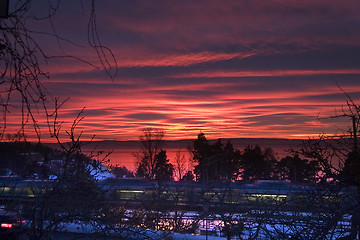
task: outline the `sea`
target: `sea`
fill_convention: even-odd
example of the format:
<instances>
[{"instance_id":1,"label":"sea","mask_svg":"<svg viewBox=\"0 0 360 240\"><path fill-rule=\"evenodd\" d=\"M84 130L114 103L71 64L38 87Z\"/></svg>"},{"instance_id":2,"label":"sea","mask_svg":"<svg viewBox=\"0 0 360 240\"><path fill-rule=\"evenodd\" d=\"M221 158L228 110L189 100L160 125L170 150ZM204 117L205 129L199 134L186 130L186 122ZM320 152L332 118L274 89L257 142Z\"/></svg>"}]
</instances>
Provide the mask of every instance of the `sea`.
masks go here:
<instances>
[{"instance_id":1,"label":"sea","mask_svg":"<svg viewBox=\"0 0 360 240\"><path fill-rule=\"evenodd\" d=\"M140 152L141 145L139 141L113 141L94 141L89 144L87 144L82 147L82 151L86 154L94 156L97 160L104 161L105 165L110 164L113 166L118 166L123 167L123 166L132 171L136 170L137 162L136 154ZM276 157L280 159L290 154L288 150L292 149L297 150L301 147L303 140L297 139L283 139L251 138L234 138L232 139L221 139L222 143L226 144L229 140L235 148L242 150L246 147L259 145L262 149L271 148L274 152ZM178 155L185 157L183 158L191 165L191 152L194 140L174 140L172 141L165 141L163 148L167 152L167 157L171 163L174 163ZM218 140L209 140L210 144Z\"/></svg>"}]
</instances>

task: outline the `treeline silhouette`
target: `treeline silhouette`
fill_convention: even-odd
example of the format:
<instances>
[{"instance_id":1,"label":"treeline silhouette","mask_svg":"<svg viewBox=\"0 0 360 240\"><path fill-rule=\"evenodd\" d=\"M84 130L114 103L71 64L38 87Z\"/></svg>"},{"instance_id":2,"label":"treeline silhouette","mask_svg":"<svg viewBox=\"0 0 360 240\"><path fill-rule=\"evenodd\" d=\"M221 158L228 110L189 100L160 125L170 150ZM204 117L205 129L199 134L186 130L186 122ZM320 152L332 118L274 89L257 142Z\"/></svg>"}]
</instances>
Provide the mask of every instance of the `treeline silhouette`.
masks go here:
<instances>
[{"instance_id":1,"label":"treeline silhouette","mask_svg":"<svg viewBox=\"0 0 360 240\"><path fill-rule=\"evenodd\" d=\"M248 182L259 180L287 180L293 183L315 183L322 180L321 169L320 162L313 159L302 158L299 152L293 150L289 151L289 155L278 160L272 148L266 148L262 149L260 145L250 146L250 145L241 150L234 147L229 139L225 144L220 139L213 143L207 140L204 133L200 133L189 148L193 167L192 171L188 171L178 180L183 181L193 181L205 183L210 182L218 182L242 180ZM142 147L140 153L136 156L138 160L136 175L138 177L143 177L150 180L165 181L170 181L174 179L175 168L179 167L173 164L167 159L166 152L163 148L163 139L164 133L161 131L156 131L152 129L144 129L144 135L140 136L140 140Z\"/></svg>"},{"instance_id":2,"label":"treeline silhouette","mask_svg":"<svg viewBox=\"0 0 360 240\"><path fill-rule=\"evenodd\" d=\"M288 180L294 183L314 183L319 180L319 174L320 168L319 163L314 160L302 159L296 151L291 155L278 160L275 155L274 151L270 148L262 149L259 145L249 146L242 150L234 148L230 140L223 144L220 139L211 145L202 132L193 143L193 159L196 165L194 171L196 177L196 181L204 182L213 181L232 181L237 180L252 181L264 179L271 180Z\"/></svg>"}]
</instances>

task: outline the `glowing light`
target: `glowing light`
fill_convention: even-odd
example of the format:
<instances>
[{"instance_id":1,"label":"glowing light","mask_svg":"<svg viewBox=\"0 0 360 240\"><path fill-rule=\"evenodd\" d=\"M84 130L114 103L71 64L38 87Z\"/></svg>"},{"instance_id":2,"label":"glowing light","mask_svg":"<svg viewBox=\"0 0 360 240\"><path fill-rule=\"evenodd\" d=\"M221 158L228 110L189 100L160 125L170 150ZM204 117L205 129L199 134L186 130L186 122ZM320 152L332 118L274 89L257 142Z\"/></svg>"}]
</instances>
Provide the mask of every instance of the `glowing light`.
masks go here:
<instances>
[{"instance_id":1,"label":"glowing light","mask_svg":"<svg viewBox=\"0 0 360 240\"><path fill-rule=\"evenodd\" d=\"M13 226L13 224L7 223L1 223L1 228L12 228Z\"/></svg>"}]
</instances>

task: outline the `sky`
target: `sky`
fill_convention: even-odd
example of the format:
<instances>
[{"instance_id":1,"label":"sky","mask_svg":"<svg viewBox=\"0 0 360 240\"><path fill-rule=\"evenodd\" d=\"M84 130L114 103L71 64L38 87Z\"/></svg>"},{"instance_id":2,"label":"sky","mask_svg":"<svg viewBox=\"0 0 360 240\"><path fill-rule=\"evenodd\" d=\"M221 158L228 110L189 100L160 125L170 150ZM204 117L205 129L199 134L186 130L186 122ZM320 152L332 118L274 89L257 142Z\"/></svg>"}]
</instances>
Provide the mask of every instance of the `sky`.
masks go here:
<instances>
[{"instance_id":1,"label":"sky","mask_svg":"<svg viewBox=\"0 0 360 240\"><path fill-rule=\"evenodd\" d=\"M62 1L58 11L51 21L29 21L29 26L35 31L56 32L62 39L55 39L49 35L34 33L34 37L48 56L73 56L73 58L53 57L42 62L42 68L49 73L49 79L44 79L43 83L51 96L68 99L59 112L59 118L64 124L71 123L81 109L85 107L83 114L84 118L78 128L86 138L94 134L96 140L136 140L143 129L149 127L164 130L166 139L193 139L202 131L209 139L224 138L305 138L321 134L346 131L350 119L321 119L339 113L346 104L347 98L342 90L346 91L355 101L360 99L360 2L356 0L339 1L329 0L296 1L292 0L253 0L219 1L212 0L174 1L156 0L132 1L117 0L95 1L97 32L102 44L110 49L116 60L117 68L109 51L105 53L111 67L107 71L117 76L110 78L102 68L95 51L88 44L87 39L90 8L88 1ZM49 9L39 1L35 1L32 15L46 15Z\"/></svg>"}]
</instances>

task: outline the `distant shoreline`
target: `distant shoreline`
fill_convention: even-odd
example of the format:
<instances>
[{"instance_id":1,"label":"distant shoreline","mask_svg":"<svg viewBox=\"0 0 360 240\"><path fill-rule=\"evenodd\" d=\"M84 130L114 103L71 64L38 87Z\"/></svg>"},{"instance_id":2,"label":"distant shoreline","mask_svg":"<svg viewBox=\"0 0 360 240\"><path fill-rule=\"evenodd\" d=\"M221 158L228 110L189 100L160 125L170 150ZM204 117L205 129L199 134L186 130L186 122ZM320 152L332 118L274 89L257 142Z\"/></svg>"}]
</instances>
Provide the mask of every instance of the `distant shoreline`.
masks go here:
<instances>
[{"instance_id":1,"label":"distant shoreline","mask_svg":"<svg viewBox=\"0 0 360 240\"><path fill-rule=\"evenodd\" d=\"M115 165L124 166L133 171L136 169L136 159L133 154L138 152L140 148L140 141L133 140L127 141L106 140L102 141L94 141L84 146L81 150L86 154L94 153L93 154L102 152L104 155L99 155L99 159L111 150L112 152L108 157L110 164ZM245 147L258 145L263 149L272 148L278 159L290 154L285 151L291 148L295 149L299 149L304 139L292 139L270 138L237 138L225 139L220 139L224 145L230 140L234 147L243 150ZM192 146L194 139L186 139L182 140L165 140L164 150L166 150L168 159L172 162L175 160L176 153L180 151L188 158L191 157L187 147ZM52 148L57 149L57 144L55 143L43 143ZM218 139L207 140L211 143L215 143ZM85 140L84 143L88 143Z\"/></svg>"},{"instance_id":2,"label":"distant shoreline","mask_svg":"<svg viewBox=\"0 0 360 240\"><path fill-rule=\"evenodd\" d=\"M220 138L223 144L230 140L233 145L239 144L244 145L259 145L261 148L263 144L267 145L272 144L301 144L305 139L297 139L275 138ZM139 145L140 141L138 140L125 140L127 141L119 140L93 140L88 145L88 141L82 141L85 145L97 146L95 145L102 146L128 146L132 146ZM168 145L172 146L177 145L192 144L195 139L168 140L164 140L165 146ZM51 146L57 145L57 143L43 143L44 145ZM219 139L208 139L209 142L212 143L216 142Z\"/></svg>"}]
</instances>

